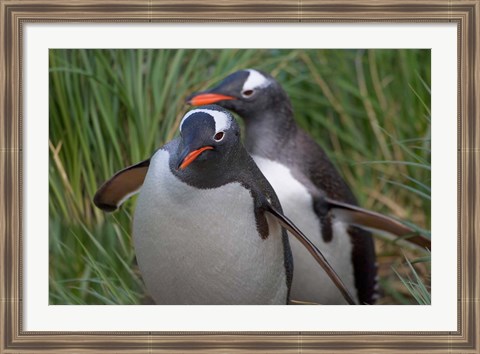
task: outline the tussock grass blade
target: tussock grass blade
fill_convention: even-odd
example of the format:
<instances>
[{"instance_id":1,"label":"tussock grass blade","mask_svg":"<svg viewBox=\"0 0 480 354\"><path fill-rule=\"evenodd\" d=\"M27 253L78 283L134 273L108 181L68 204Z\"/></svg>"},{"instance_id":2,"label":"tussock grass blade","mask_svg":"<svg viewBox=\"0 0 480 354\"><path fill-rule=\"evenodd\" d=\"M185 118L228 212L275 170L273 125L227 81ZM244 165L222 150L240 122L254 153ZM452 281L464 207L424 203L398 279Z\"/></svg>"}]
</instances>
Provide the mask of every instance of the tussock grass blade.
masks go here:
<instances>
[{"instance_id":1,"label":"tussock grass blade","mask_svg":"<svg viewBox=\"0 0 480 354\"><path fill-rule=\"evenodd\" d=\"M430 194L425 193L417 189L399 182L392 181L385 179L381 179L384 180L386 183L398 186L411 192L416 194L425 199L429 200L431 199Z\"/></svg>"},{"instance_id":2,"label":"tussock grass blade","mask_svg":"<svg viewBox=\"0 0 480 354\"><path fill-rule=\"evenodd\" d=\"M431 305L431 295L429 290L424 283L423 279L419 275L415 269L412 263L405 256L405 261L409 269L410 273L405 276L400 275L396 269L392 269L416 301L420 305Z\"/></svg>"}]
</instances>

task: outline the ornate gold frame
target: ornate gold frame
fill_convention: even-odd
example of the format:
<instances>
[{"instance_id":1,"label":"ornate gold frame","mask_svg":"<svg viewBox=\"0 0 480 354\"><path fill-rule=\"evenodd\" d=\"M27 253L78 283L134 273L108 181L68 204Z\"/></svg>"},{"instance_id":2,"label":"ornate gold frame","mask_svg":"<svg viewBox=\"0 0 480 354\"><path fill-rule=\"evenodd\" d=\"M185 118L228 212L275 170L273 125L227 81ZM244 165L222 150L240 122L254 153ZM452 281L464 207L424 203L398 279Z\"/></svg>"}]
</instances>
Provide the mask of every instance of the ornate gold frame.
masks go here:
<instances>
[{"instance_id":1,"label":"ornate gold frame","mask_svg":"<svg viewBox=\"0 0 480 354\"><path fill-rule=\"evenodd\" d=\"M480 137L479 110L480 71L479 66L480 0L355 0L328 1L320 0L239 0L226 2L221 0L190 1L172 0L122 0L109 3L103 0L0 0L0 47L0 104L1 112L0 125L0 250L1 256L0 281L0 353L33 352L157 352L194 351L198 353L255 351L286 352L355 352L480 353L479 289L480 243L477 234L479 226L478 202ZM22 111L22 32L26 23L65 22L71 21L94 22L283 22L291 23L308 22L343 22L456 23L458 28L458 210L458 330L451 332L224 332L219 333L177 332L27 332L22 329L22 166L23 162Z\"/></svg>"}]
</instances>

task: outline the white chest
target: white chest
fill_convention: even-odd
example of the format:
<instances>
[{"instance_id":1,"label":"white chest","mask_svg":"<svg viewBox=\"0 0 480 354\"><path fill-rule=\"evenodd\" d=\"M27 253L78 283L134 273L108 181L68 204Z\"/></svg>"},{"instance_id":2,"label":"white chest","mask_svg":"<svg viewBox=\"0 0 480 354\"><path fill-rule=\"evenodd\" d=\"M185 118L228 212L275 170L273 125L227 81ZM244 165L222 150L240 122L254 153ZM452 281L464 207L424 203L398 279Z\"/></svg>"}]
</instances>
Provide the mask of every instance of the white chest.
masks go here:
<instances>
[{"instance_id":1,"label":"white chest","mask_svg":"<svg viewBox=\"0 0 480 354\"><path fill-rule=\"evenodd\" d=\"M161 150L152 159L151 164L139 197L134 220L134 239L137 258L141 272L147 287L157 304L254 304L285 303L287 292L283 248L281 240L280 228L274 223L270 223L270 235L265 241L259 237L255 222L252 195L240 183L231 183L215 189L197 189L182 182L172 174L168 166L168 152Z\"/></svg>"},{"instance_id":2,"label":"white chest","mask_svg":"<svg viewBox=\"0 0 480 354\"><path fill-rule=\"evenodd\" d=\"M321 235L321 227L313 208L313 199L307 189L298 180L294 178L289 168L277 162L257 156L252 156L262 172L271 184L275 191L281 203L285 215L293 221L303 232L322 252L352 294L357 294L354 286L353 267L351 259L352 246L346 230L347 225L336 221L333 225L333 241L325 243ZM345 303L339 292L330 279L300 242L294 237L289 234L289 239L292 251L294 263L294 270L291 294L291 299L314 302L322 304L332 304Z\"/></svg>"}]
</instances>

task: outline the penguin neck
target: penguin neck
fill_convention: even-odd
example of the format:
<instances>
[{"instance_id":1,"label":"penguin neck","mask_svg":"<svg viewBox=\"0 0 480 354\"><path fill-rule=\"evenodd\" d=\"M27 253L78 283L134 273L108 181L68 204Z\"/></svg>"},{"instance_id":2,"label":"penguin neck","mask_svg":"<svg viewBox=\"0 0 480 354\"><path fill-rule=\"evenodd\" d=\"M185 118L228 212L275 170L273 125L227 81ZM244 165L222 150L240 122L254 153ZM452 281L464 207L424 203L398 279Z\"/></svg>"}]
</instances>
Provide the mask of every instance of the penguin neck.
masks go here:
<instances>
[{"instance_id":1,"label":"penguin neck","mask_svg":"<svg viewBox=\"0 0 480 354\"><path fill-rule=\"evenodd\" d=\"M265 110L251 114L245 120L245 146L249 153L262 156L273 158L275 154L278 154L279 148L292 142L298 131L298 127L295 122L292 109L289 102L284 102L271 109Z\"/></svg>"}]
</instances>

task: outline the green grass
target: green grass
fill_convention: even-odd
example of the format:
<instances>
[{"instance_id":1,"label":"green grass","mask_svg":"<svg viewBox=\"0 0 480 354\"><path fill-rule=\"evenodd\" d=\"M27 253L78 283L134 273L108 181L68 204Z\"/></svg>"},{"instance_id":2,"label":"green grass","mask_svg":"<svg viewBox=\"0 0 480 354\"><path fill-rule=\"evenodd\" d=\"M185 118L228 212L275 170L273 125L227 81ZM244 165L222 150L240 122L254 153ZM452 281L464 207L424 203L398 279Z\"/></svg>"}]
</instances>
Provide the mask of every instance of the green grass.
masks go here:
<instances>
[{"instance_id":1,"label":"green grass","mask_svg":"<svg viewBox=\"0 0 480 354\"><path fill-rule=\"evenodd\" d=\"M354 191L362 206L406 220L428 236L430 227L430 50L50 50L50 118L49 135L50 157L49 177L50 183L50 304L138 304L143 302L145 291L135 265L135 257L131 237L131 225L135 198L124 204L119 212L107 215L92 205L92 198L97 188L117 170L146 158L158 147L176 135L180 119L189 108L184 105L184 99L192 92L208 88L236 69L253 67L271 73L280 81L292 99L298 123L310 132L326 151ZM429 260L411 268L404 258L413 259L426 256L421 252L413 252L378 238L376 244L382 286L384 293L380 303L418 304L418 293L409 286L409 280L420 280L429 289ZM392 268L399 269L403 263L406 267L399 277Z\"/></svg>"},{"instance_id":2,"label":"green grass","mask_svg":"<svg viewBox=\"0 0 480 354\"><path fill-rule=\"evenodd\" d=\"M405 261L406 265L403 266L406 270L405 275L401 275L399 271L394 268L393 270L407 290L413 297L416 303L424 305L431 305L431 298L430 287L426 283L427 280L429 284L429 279L424 279L415 268L414 264L419 264L423 263L430 264L431 260L430 255L418 259L411 262L406 256Z\"/></svg>"}]
</instances>

